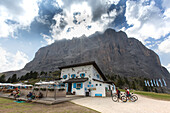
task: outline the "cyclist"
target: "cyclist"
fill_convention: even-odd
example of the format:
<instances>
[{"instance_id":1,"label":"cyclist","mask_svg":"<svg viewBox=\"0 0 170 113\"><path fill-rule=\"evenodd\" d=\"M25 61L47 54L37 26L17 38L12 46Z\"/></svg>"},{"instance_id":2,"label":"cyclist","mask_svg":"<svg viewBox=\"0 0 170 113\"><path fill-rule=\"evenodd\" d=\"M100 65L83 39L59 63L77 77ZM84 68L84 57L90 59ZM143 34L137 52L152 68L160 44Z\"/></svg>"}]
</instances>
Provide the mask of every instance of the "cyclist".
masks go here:
<instances>
[{"instance_id":1,"label":"cyclist","mask_svg":"<svg viewBox=\"0 0 170 113\"><path fill-rule=\"evenodd\" d=\"M126 95L130 102L130 98L128 97L130 97L130 93L129 89L125 88L126 94Z\"/></svg>"},{"instance_id":2,"label":"cyclist","mask_svg":"<svg viewBox=\"0 0 170 113\"><path fill-rule=\"evenodd\" d=\"M116 93L118 97L118 101L119 103L120 95L120 89L119 91L117 87L116 89Z\"/></svg>"}]
</instances>

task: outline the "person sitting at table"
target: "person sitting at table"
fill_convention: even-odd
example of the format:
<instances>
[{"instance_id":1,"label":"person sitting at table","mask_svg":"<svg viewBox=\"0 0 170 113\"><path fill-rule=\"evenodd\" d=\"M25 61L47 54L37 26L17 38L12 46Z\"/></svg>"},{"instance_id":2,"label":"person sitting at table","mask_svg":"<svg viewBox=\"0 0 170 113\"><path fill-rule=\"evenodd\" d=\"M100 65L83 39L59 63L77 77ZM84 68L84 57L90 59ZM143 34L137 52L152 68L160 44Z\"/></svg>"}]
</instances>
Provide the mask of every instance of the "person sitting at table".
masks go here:
<instances>
[{"instance_id":1,"label":"person sitting at table","mask_svg":"<svg viewBox=\"0 0 170 113\"><path fill-rule=\"evenodd\" d=\"M39 95L36 96L36 98L43 98L43 95L40 91Z\"/></svg>"},{"instance_id":2,"label":"person sitting at table","mask_svg":"<svg viewBox=\"0 0 170 113\"><path fill-rule=\"evenodd\" d=\"M31 100L35 99L36 95L35 97L35 93L32 93L32 96L28 98L27 102L31 101Z\"/></svg>"},{"instance_id":3,"label":"person sitting at table","mask_svg":"<svg viewBox=\"0 0 170 113\"><path fill-rule=\"evenodd\" d=\"M18 90L14 96L15 99L20 97L20 91Z\"/></svg>"},{"instance_id":4,"label":"person sitting at table","mask_svg":"<svg viewBox=\"0 0 170 113\"><path fill-rule=\"evenodd\" d=\"M31 97L32 96L32 92L29 92L29 94L27 94L27 98Z\"/></svg>"},{"instance_id":5,"label":"person sitting at table","mask_svg":"<svg viewBox=\"0 0 170 113\"><path fill-rule=\"evenodd\" d=\"M13 90L11 94L8 96L14 96L17 92L14 90Z\"/></svg>"}]
</instances>

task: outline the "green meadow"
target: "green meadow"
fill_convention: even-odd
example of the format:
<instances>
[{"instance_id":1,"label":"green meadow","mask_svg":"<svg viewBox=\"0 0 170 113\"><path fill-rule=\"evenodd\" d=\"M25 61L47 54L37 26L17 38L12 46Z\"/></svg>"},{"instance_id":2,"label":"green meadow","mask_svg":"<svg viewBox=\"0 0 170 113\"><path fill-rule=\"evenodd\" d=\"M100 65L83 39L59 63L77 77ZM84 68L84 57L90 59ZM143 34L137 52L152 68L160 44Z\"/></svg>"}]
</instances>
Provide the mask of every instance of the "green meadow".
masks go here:
<instances>
[{"instance_id":1,"label":"green meadow","mask_svg":"<svg viewBox=\"0 0 170 113\"><path fill-rule=\"evenodd\" d=\"M0 98L0 113L98 113L97 111L81 106L75 104L70 102L67 102L54 105L48 105L33 103L29 102L31 103L24 102L26 103L18 103L14 102L15 100L8 99L4 98Z\"/></svg>"},{"instance_id":2,"label":"green meadow","mask_svg":"<svg viewBox=\"0 0 170 113\"><path fill-rule=\"evenodd\" d=\"M170 101L170 94L162 93L149 92L141 91L134 90L130 90L130 93L132 93L144 96L150 98L161 100L163 100ZM124 89L120 89L121 92L125 92L125 90Z\"/></svg>"},{"instance_id":3,"label":"green meadow","mask_svg":"<svg viewBox=\"0 0 170 113\"><path fill-rule=\"evenodd\" d=\"M160 93L150 92L138 91L134 91L135 94L143 95L144 96L155 99L164 100L170 101L170 94Z\"/></svg>"}]
</instances>

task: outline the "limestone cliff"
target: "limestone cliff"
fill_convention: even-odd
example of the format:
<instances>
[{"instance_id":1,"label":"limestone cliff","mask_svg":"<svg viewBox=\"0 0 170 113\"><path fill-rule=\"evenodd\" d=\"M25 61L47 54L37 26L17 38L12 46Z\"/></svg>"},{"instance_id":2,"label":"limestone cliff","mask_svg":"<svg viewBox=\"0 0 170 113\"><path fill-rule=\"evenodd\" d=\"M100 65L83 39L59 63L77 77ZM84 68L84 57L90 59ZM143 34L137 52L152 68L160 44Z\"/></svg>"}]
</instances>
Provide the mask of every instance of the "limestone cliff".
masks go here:
<instances>
[{"instance_id":1,"label":"limestone cliff","mask_svg":"<svg viewBox=\"0 0 170 113\"><path fill-rule=\"evenodd\" d=\"M19 71L48 71L53 71L57 70L59 66L63 66L73 64L91 61L96 61L96 62L99 66L105 75L106 74L110 74L112 73L117 74L123 76L141 76L149 78L164 78L170 86L170 75L166 68L162 67L159 58L157 54L151 50L145 47L141 42L134 38L128 38L126 34L127 33L121 32L123 31L117 32L112 29L108 29L103 33L96 32L93 36L87 37L83 36L79 38L74 38L71 40L63 40L57 41L54 43L48 46L39 49L35 56L35 58L30 62L21 70Z\"/></svg>"}]
</instances>

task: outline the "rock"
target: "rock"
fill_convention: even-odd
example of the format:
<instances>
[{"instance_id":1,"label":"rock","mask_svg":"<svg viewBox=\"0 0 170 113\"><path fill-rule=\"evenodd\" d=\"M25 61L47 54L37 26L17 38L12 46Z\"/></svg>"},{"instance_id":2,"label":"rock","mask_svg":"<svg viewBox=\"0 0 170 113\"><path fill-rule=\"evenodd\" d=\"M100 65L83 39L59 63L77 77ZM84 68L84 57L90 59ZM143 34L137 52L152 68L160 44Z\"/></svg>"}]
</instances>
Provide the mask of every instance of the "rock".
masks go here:
<instances>
[{"instance_id":1,"label":"rock","mask_svg":"<svg viewBox=\"0 0 170 113\"><path fill-rule=\"evenodd\" d=\"M166 68L162 67L158 55L153 51L145 47L141 42L134 38L128 38L125 32L120 31L118 32L112 29L108 29L103 33L96 32L94 35L88 37L84 36L83 36L79 38L74 38L71 40L63 40L57 41L54 43L48 46L40 48L36 54L34 59L30 62L21 70L20 71L24 70L29 71L37 71L39 72L44 71L48 72L49 71L53 71L58 70L58 67L67 65L74 64L91 61L95 61L101 69L102 70L104 74L117 74L121 76L140 76L148 78L164 78L167 82L169 88L170 86L170 75Z\"/></svg>"}]
</instances>

